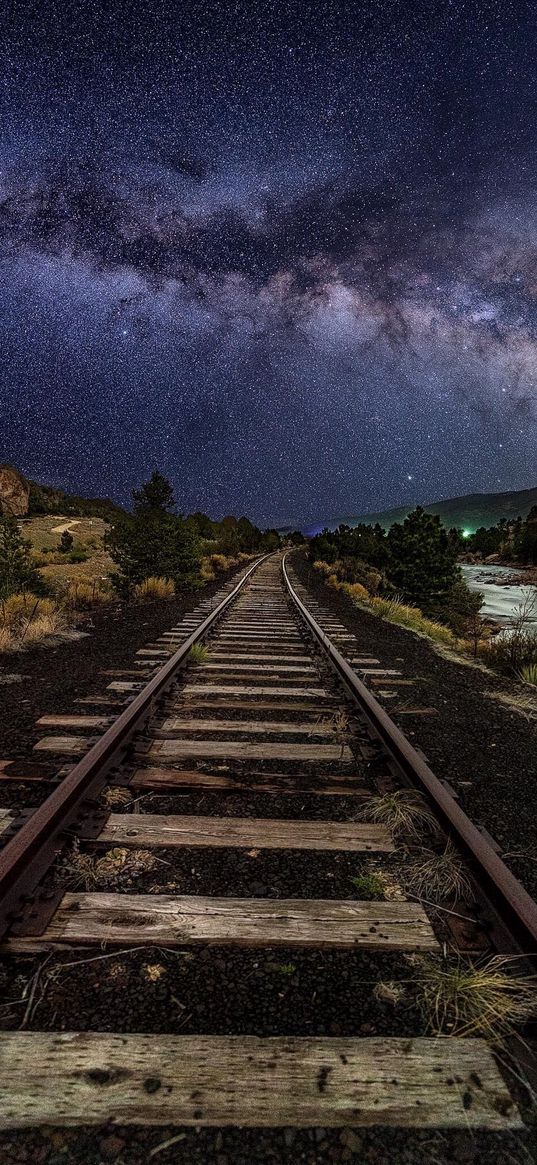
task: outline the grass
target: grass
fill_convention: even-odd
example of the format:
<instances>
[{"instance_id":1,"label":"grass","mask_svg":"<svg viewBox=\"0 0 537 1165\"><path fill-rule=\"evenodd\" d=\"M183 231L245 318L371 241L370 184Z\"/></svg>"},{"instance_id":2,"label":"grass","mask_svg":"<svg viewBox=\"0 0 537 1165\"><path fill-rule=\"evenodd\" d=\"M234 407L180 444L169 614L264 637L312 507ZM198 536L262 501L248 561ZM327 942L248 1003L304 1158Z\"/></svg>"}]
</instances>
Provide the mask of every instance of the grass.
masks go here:
<instances>
[{"instance_id":1,"label":"grass","mask_svg":"<svg viewBox=\"0 0 537 1165\"><path fill-rule=\"evenodd\" d=\"M81 581L92 582L106 576L113 567L112 561L104 547L104 535L109 526L101 519L84 517L71 519L67 517L46 515L41 515L21 521L21 531L24 537L31 542L34 553L34 559L45 579L52 587L62 589L70 583ZM68 523L75 543L70 554L61 553L59 549L61 534L56 528ZM82 555L85 561L79 561ZM75 555L74 562L71 555Z\"/></svg>"},{"instance_id":2,"label":"grass","mask_svg":"<svg viewBox=\"0 0 537 1165\"><path fill-rule=\"evenodd\" d=\"M175 598L175 586L173 580L155 576L150 576L134 587L134 598L139 601L158 600L165 600Z\"/></svg>"},{"instance_id":3,"label":"grass","mask_svg":"<svg viewBox=\"0 0 537 1165\"><path fill-rule=\"evenodd\" d=\"M204 644L196 643L191 648L188 657L188 662L191 663L198 664L206 662L210 654L209 650Z\"/></svg>"},{"instance_id":4,"label":"grass","mask_svg":"<svg viewBox=\"0 0 537 1165\"><path fill-rule=\"evenodd\" d=\"M343 709L334 713L330 719L322 722L322 727L326 729L327 732L331 732L339 734L346 733L349 727L349 716Z\"/></svg>"},{"instance_id":5,"label":"grass","mask_svg":"<svg viewBox=\"0 0 537 1165\"><path fill-rule=\"evenodd\" d=\"M460 900L472 897L472 885L463 862L449 839L443 852L439 853L425 849L419 859L409 864L404 871L403 878L405 889L418 897L431 901L438 902L448 899Z\"/></svg>"},{"instance_id":6,"label":"grass","mask_svg":"<svg viewBox=\"0 0 537 1165\"><path fill-rule=\"evenodd\" d=\"M361 816L366 820L385 825L394 835L398 835L411 839L420 838L423 833L436 833L438 828L436 818L426 802L419 794L409 790L396 790L396 791L372 797L362 808Z\"/></svg>"},{"instance_id":7,"label":"grass","mask_svg":"<svg viewBox=\"0 0 537 1165\"><path fill-rule=\"evenodd\" d=\"M350 880L358 898L365 900L384 900L385 896L384 889L384 883L381 877L373 873L354 876Z\"/></svg>"},{"instance_id":8,"label":"grass","mask_svg":"<svg viewBox=\"0 0 537 1165\"><path fill-rule=\"evenodd\" d=\"M373 597L368 600L367 606L373 613L397 625L402 626L419 634L426 636L436 642L449 646L457 645L457 640L450 628L434 620L427 618L419 608L406 604L396 598L390 599Z\"/></svg>"},{"instance_id":9,"label":"grass","mask_svg":"<svg viewBox=\"0 0 537 1165\"><path fill-rule=\"evenodd\" d=\"M117 601L108 579L98 579L88 580L72 581L67 585L64 598L65 604L75 610L86 610L98 605L105 605Z\"/></svg>"},{"instance_id":10,"label":"grass","mask_svg":"<svg viewBox=\"0 0 537 1165\"><path fill-rule=\"evenodd\" d=\"M110 850L101 856L81 852L76 842L70 854L63 866L63 871L66 875L70 886L74 889L83 889L88 892L104 884L113 885L151 871L159 864L159 859L149 851L118 847Z\"/></svg>"},{"instance_id":11,"label":"grass","mask_svg":"<svg viewBox=\"0 0 537 1165\"><path fill-rule=\"evenodd\" d=\"M0 602L0 651L5 652L19 651L31 646L53 640L60 632L64 631L67 625L66 613L56 601L46 598L41 598L29 593L17 593Z\"/></svg>"},{"instance_id":12,"label":"grass","mask_svg":"<svg viewBox=\"0 0 537 1165\"><path fill-rule=\"evenodd\" d=\"M537 662L529 664L522 667L519 674L520 679L525 683L535 686L537 686Z\"/></svg>"},{"instance_id":13,"label":"grass","mask_svg":"<svg viewBox=\"0 0 537 1165\"><path fill-rule=\"evenodd\" d=\"M437 1035L460 1036L483 1036L492 1041L513 1034L518 1027L537 1013L537 980L535 976L527 976L517 973L518 959L497 955L477 963L461 959L445 959L440 956L431 956L421 960L422 974L417 983L419 1003L431 1032Z\"/></svg>"},{"instance_id":14,"label":"grass","mask_svg":"<svg viewBox=\"0 0 537 1165\"><path fill-rule=\"evenodd\" d=\"M377 982L373 990L373 995L376 1000L382 1003L386 1003L394 1007L402 1001L406 994L405 987L401 984L391 980L389 981L381 981Z\"/></svg>"}]
</instances>

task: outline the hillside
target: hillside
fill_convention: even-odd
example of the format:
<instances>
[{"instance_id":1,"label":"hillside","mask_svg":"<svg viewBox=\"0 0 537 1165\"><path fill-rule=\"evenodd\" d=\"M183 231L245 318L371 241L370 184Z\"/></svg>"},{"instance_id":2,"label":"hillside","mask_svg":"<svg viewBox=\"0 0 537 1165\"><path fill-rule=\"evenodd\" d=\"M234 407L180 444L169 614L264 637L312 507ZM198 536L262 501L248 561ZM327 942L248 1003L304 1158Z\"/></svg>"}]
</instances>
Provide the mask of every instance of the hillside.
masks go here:
<instances>
[{"instance_id":1,"label":"hillside","mask_svg":"<svg viewBox=\"0 0 537 1165\"><path fill-rule=\"evenodd\" d=\"M7 463L0 463L0 513L17 517L44 515L66 515L80 517L97 517L107 520L122 512L121 508L109 498L87 498L71 494L58 487L40 484L27 478L15 467Z\"/></svg>"},{"instance_id":2,"label":"hillside","mask_svg":"<svg viewBox=\"0 0 537 1165\"><path fill-rule=\"evenodd\" d=\"M491 494L472 494L430 503L423 503L424 508L429 512L440 516L445 527L461 527L472 532L481 526L493 526L502 518L510 519L519 516L526 517L532 507L537 505L537 486L532 489ZM378 523L387 529L396 522L401 522L416 506L410 505L379 512L368 513L364 515L339 517L319 524L314 528L309 528L306 533L318 532L323 528L336 529L339 524L344 523L352 527L360 523L374 524Z\"/></svg>"}]
</instances>

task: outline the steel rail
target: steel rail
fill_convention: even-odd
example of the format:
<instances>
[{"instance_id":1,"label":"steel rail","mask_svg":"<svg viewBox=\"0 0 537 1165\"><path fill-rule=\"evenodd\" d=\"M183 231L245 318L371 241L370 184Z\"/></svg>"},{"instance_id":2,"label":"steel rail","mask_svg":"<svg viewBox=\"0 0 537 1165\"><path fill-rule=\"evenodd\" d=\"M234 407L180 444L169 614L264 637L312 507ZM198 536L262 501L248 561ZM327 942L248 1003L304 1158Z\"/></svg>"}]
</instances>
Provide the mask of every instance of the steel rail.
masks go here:
<instances>
[{"instance_id":1,"label":"steel rail","mask_svg":"<svg viewBox=\"0 0 537 1165\"><path fill-rule=\"evenodd\" d=\"M135 732L142 727L157 700L165 693L194 644L202 638L231 604L254 572L270 555L265 554L253 563L233 589L200 624L89 750L57 787L35 811L0 852L0 940L21 916L21 910L32 898L38 883L61 848L84 808L98 809L98 803L93 800L105 784L111 768L119 763Z\"/></svg>"},{"instance_id":2,"label":"steel rail","mask_svg":"<svg viewBox=\"0 0 537 1165\"><path fill-rule=\"evenodd\" d=\"M428 765L396 725L322 629L296 592L289 578L285 554L282 563L283 577L289 594L310 630L329 658L334 668L360 709L374 735L381 743L404 780L427 794L443 823L451 833L455 842L477 872L477 884L484 891L494 914L498 916L514 947L526 955L537 955L537 904L511 872L482 834L435 775Z\"/></svg>"}]
</instances>

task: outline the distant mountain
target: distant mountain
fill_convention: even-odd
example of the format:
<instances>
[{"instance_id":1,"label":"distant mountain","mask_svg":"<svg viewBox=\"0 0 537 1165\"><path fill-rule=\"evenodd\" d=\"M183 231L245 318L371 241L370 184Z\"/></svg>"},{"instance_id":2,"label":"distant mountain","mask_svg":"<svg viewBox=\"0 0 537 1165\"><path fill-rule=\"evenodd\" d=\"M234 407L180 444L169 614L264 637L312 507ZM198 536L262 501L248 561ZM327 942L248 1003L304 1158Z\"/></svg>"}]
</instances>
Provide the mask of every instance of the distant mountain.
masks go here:
<instances>
[{"instance_id":1,"label":"distant mountain","mask_svg":"<svg viewBox=\"0 0 537 1165\"><path fill-rule=\"evenodd\" d=\"M512 519L519 516L526 517L532 507L537 505L537 486L531 489L492 494L472 494L430 503L422 503L427 512L438 515L446 527L458 527L474 532L478 527L495 525L501 518ZM336 518L308 528L305 533L314 534L325 528L334 531L342 522L352 527L360 523L373 524L378 523L386 529L396 522L402 522L415 507L415 504L358 516Z\"/></svg>"}]
</instances>

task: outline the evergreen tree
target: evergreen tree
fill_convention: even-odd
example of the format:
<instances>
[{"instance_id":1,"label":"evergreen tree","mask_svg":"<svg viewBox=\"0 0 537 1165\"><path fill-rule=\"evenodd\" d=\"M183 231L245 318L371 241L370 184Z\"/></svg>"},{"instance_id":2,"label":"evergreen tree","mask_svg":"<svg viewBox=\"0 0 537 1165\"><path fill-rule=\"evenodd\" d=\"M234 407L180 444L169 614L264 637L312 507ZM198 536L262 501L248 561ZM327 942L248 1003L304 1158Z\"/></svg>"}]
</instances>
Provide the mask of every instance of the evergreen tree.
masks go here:
<instances>
[{"instance_id":1,"label":"evergreen tree","mask_svg":"<svg viewBox=\"0 0 537 1165\"><path fill-rule=\"evenodd\" d=\"M177 516L169 512L175 503L171 484L156 470L148 482L143 485L139 491L133 491L134 514L121 517L113 524L104 541L119 570L112 576L112 582L120 594L127 596L135 585L152 576L173 579L177 590L196 583L200 557L199 541L195 529Z\"/></svg>"},{"instance_id":2,"label":"evergreen tree","mask_svg":"<svg viewBox=\"0 0 537 1165\"><path fill-rule=\"evenodd\" d=\"M161 513L167 513L175 507L175 501L172 486L159 471L154 471L149 481L145 483L139 491L133 490L134 510L136 514L145 514L150 512Z\"/></svg>"},{"instance_id":3,"label":"evergreen tree","mask_svg":"<svg viewBox=\"0 0 537 1165\"><path fill-rule=\"evenodd\" d=\"M39 571L33 564L31 558L31 543L23 538L19 530L16 519L10 516L0 517L0 598L6 598L11 594L21 591L28 591L40 595L47 593L47 588L43 578Z\"/></svg>"},{"instance_id":4,"label":"evergreen tree","mask_svg":"<svg viewBox=\"0 0 537 1165\"><path fill-rule=\"evenodd\" d=\"M106 545L119 570L111 579L120 594L127 596L134 586L151 576L173 579L177 590L196 583L200 557L199 542L193 531L177 516L163 512L140 512L131 517L127 516L116 523L106 536Z\"/></svg>"},{"instance_id":5,"label":"evergreen tree","mask_svg":"<svg viewBox=\"0 0 537 1165\"><path fill-rule=\"evenodd\" d=\"M68 531L64 531L61 535L59 548L62 553L67 553L71 551L73 547L74 541L72 534Z\"/></svg>"},{"instance_id":6,"label":"evergreen tree","mask_svg":"<svg viewBox=\"0 0 537 1165\"><path fill-rule=\"evenodd\" d=\"M415 603L425 606L432 601L445 601L460 575L456 562L456 551L450 543L448 532L443 528L439 517L425 512L419 505L405 520L403 524L394 524L388 532L387 543L390 556L388 570L390 581Z\"/></svg>"}]
</instances>

